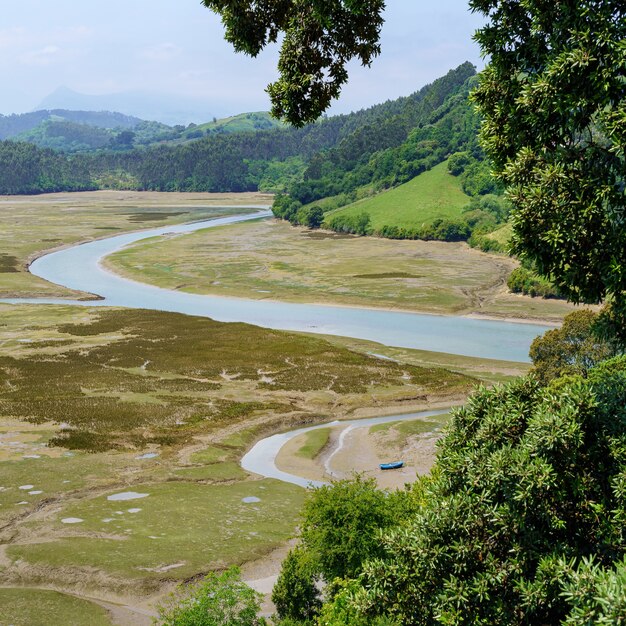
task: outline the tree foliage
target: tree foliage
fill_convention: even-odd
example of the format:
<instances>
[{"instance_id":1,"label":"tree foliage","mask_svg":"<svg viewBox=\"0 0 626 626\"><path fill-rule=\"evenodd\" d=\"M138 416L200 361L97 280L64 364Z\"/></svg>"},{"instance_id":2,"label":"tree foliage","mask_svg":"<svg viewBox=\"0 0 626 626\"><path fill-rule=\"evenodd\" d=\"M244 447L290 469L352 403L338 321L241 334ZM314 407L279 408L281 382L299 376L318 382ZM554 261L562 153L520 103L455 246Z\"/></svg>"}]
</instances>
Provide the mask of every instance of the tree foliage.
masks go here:
<instances>
[{"instance_id":1,"label":"tree foliage","mask_svg":"<svg viewBox=\"0 0 626 626\"><path fill-rule=\"evenodd\" d=\"M560 328L547 331L544 335L536 338L533 342L530 349L530 357L533 362L533 373L544 384L559 376L575 374L586 376L591 368L601 362L614 356L619 352L615 342L602 337L598 326L599 316L590 310L581 310L572 312L566 316Z\"/></svg>"},{"instance_id":2,"label":"tree foliage","mask_svg":"<svg viewBox=\"0 0 626 626\"><path fill-rule=\"evenodd\" d=\"M540 273L554 279L560 291L574 302L597 303L609 295L614 301L615 313L626 319L626 228L625 211L626 133L626 6L622 0L597 0L545 2L537 0L470 0L470 7L488 17L488 23L475 36L490 61L473 96L484 118L482 139L500 180L506 185L515 208L513 250L522 257L531 260Z\"/></svg>"},{"instance_id":3,"label":"tree foliage","mask_svg":"<svg viewBox=\"0 0 626 626\"><path fill-rule=\"evenodd\" d=\"M320 591L317 586L319 575L319 568L314 555L300 546L289 552L282 564L280 574L272 591L272 601L275 605L277 614L280 619L289 619L301 621L307 621L313 619L318 614L322 604Z\"/></svg>"},{"instance_id":4,"label":"tree foliage","mask_svg":"<svg viewBox=\"0 0 626 626\"><path fill-rule=\"evenodd\" d=\"M500 388L479 391L464 408L455 411L451 428L444 440L433 475L422 482L423 495L420 508L408 526L391 531L385 538L386 555L365 565L360 591L353 594L353 603L363 613L392 613L402 624L433 625L507 626L561 623L572 611L572 599L564 594L567 580L576 587L574 575L584 571L584 559L594 558L596 565L609 573L626 552L626 539L623 532L626 515L626 359L605 362L590 371L587 379L577 377L561 380L559 385L542 388L530 377Z\"/></svg>"},{"instance_id":5,"label":"tree foliage","mask_svg":"<svg viewBox=\"0 0 626 626\"><path fill-rule=\"evenodd\" d=\"M195 585L181 587L171 596L167 602L159 607L159 622L164 626L265 626L266 620L257 617L260 607L261 595L242 582L238 568L232 568L220 574L212 573Z\"/></svg>"},{"instance_id":6,"label":"tree foliage","mask_svg":"<svg viewBox=\"0 0 626 626\"><path fill-rule=\"evenodd\" d=\"M346 63L355 58L368 67L380 51L379 42L380 31L383 23L382 14L385 4L383 0L263 0L203 0L203 4L220 15L226 30L226 38L237 51L256 57L268 43L274 43L283 35L278 65L280 77L267 88L272 104L272 113L296 126L301 126L318 118L339 95L348 77Z\"/></svg>"}]
</instances>

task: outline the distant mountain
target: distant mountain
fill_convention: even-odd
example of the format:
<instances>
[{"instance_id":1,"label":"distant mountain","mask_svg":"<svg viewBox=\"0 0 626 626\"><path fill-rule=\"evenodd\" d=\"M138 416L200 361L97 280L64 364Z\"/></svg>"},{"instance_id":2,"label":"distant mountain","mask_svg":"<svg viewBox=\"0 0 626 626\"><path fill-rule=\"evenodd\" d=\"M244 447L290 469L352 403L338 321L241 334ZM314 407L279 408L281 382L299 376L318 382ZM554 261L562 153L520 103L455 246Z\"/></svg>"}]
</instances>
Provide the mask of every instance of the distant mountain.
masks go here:
<instances>
[{"instance_id":1,"label":"distant mountain","mask_svg":"<svg viewBox=\"0 0 626 626\"><path fill-rule=\"evenodd\" d=\"M90 95L77 92L65 86L61 86L41 101L36 109L62 109L100 111L119 111L127 115L134 116L144 119L157 121L171 126L181 124L186 125L192 122L198 122L205 121L218 113L205 102L198 100L137 91L98 95Z\"/></svg>"}]
</instances>

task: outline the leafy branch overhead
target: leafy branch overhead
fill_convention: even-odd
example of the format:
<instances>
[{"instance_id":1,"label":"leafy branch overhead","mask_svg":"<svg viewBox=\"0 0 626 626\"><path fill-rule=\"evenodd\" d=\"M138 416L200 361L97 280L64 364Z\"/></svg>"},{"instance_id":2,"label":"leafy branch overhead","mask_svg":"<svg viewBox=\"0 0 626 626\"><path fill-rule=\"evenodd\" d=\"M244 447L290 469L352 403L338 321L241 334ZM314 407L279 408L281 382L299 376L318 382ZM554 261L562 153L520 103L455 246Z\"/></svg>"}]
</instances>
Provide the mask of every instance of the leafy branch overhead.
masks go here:
<instances>
[{"instance_id":1,"label":"leafy branch overhead","mask_svg":"<svg viewBox=\"0 0 626 626\"><path fill-rule=\"evenodd\" d=\"M379 38L383 22L382 13L385 6L384 0L203 0L203 4L221 16L226 32L226 38L237 51L255 57L270 43L276 43L282 34L282 40L278 66L280 77L267 88L272 104L272 114L298 127L316 120L339 95L348 78L346 64L356 58L365 66L370 66L373 60L380 52Z\"/></svg>"},{"instance_id":2,"label":"leafy branch overhead","mask_svg":"<svg viewBox=\"0 0 626 626\"><path fill-rule=\"evenodd\" d=\"M597 303L608 297L614 300L614 312L623 325L626 318L626 251L625 190L626 152L626 6L622 0L598 0L545 2L536 0L471 0L470 7L490 19L475 37L490 62L480 78L480 85L474 96L484 120L482 135L484 146L515 207L513 251L533 263L540 273L553 279L561 292L574 302Z\"/></svg>"}]
</instances>

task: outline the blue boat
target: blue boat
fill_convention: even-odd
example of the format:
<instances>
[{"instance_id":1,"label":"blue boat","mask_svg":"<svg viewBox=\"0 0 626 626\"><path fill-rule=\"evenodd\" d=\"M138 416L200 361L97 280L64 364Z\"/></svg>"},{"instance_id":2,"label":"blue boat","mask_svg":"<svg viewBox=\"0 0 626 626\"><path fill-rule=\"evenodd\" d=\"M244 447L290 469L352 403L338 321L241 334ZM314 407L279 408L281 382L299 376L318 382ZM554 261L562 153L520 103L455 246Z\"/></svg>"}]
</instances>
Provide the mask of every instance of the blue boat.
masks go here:
<instances>
[{"instance_id":1,"label":"blue boat","mask_svg":"<svg viewBox=\"0 0 626 626\"><path fill-rule=\"evenodd\" d=\"M403 467L404 463L403 461L394 461L396 462L384 463L380 464L380 469L383 470L387 470L398 469Z\"/></svg>"}]
</instances>

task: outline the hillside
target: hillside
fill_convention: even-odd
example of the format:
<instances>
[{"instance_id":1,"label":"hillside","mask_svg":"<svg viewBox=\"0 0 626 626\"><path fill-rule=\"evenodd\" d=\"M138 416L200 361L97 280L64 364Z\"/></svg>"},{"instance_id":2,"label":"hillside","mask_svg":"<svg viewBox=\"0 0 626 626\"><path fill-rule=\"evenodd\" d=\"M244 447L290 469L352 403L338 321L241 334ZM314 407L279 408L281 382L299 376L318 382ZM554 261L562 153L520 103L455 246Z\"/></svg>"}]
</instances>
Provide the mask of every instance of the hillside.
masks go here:
<instances>
[{"instance_id":1,"label":"hillside","mask_svg":"<svg viewBox=\"0 0 626 626\"><path fill-rule=\"evenodd\" d=\"M108 131L110 137L100 131L90 131L70 120L45 119L37 130L31 129L25 138L42 147L78 153L68 158L68 166L88 171L91 187L161 191L286 191L294 209L276 215L290 219L301 205L330 196L339 196L332 209L358 200L357 191L364 195L403 184L460 151L466 151L468 164L477 164L483 157L477 142L478 120L467 98L476 69L469 63L465 63L409 96L386 102L354 113L327 118L300 129L278 126L266 114L252 113L198 125L168 127L152 122L142 122L131 129ZM24 184L19 186L19 174L13 181L10 193L28 193L49 188L51 180L58 180L57 172L47 169L36 181L27 177L34 169L29 161L16 168L25 173ZM35 158L35 153L14 148L15 158ZM0 187L0 193L9 193L8 188Z\"/></svg>"},{"instance_id":2,"label":"hillside","mask_svg":"<svg viewBox=\"0 0 626 626\"><path fill-rule=\"evenodd\" d=\"M448 172L447 162L443 162L394 189L384 191L377 195L359 201L331 212L326 217L327 222L338 216L355 217L365 211L370 217L370 226L377 232L387 225L402 228L422 227L438 218L457 219L461 218L461 210L469 204L471 198L461 190L461 181Z\"/></svg>"},{"instance_id":3,"label":"hillside","mask_svg":"<svg viewBox=\"0 0 626 626\"><path fill-rule=\"evenodd\" d=\"M46 109L24 114L0 115L0 140L9 139L32 130L46 123L55 122L69 122L104 129L129 129L138 126L142 121L141 119L119 113L106 111L88 111L57 109Z\"/></svg>"}]
</instances>

